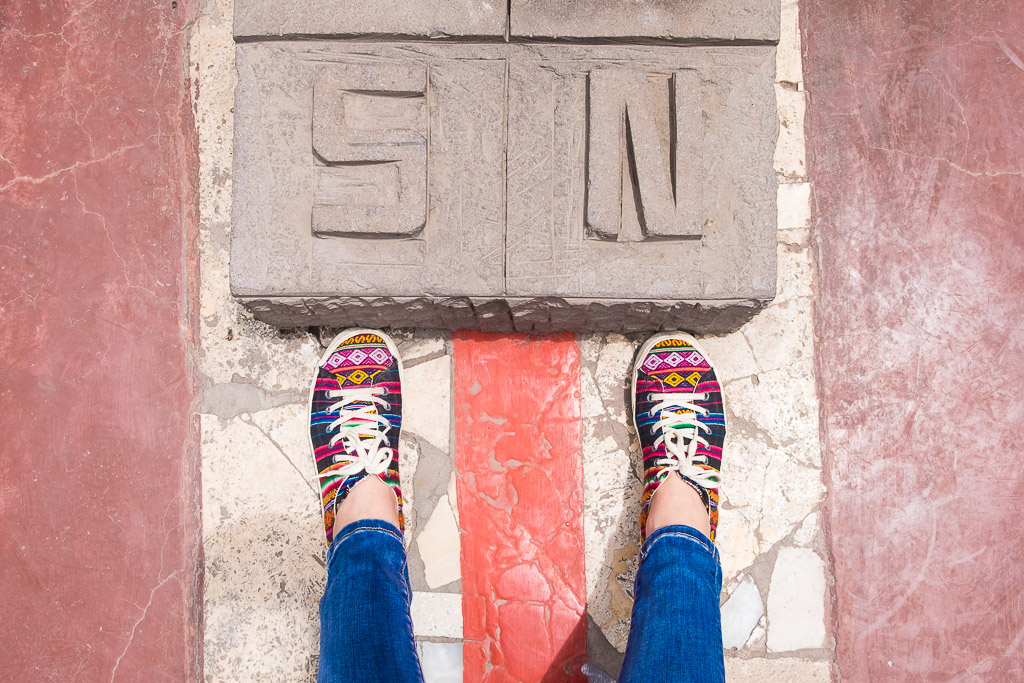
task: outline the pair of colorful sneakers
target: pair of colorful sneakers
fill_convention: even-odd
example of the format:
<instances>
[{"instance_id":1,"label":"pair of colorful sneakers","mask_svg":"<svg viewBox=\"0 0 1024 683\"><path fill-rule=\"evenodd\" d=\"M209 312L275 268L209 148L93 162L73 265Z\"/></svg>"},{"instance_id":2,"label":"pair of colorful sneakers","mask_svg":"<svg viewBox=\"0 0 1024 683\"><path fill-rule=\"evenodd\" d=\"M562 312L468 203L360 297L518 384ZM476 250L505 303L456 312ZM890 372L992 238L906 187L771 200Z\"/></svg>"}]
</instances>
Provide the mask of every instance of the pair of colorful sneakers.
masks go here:
<instances>
[{"instance_id":1,"label":"pair of colorful sneakers","mask_svg":"<svg viewBox=\"0 0 1024 683\"><path fill-rule=\"evenodd\" d=\"M377 476L392 488L397 499L399 524L404 529L398 455L402 416L401 360L395 343L382 332L373 330L348 330L334 339L320 360L310 393L310 442L318 472L326 544L332 543L335 510L354 485L367 475ZM707 356L691 336L679 332L658 334L642 345L633 369L633 416L642 448L645 469L640 525L644 538L651 499L663 481L674 472L697 491L709 512L712 542L717 528L721 458L726 429L721 388Z\"/></svg>"}]
</instances>

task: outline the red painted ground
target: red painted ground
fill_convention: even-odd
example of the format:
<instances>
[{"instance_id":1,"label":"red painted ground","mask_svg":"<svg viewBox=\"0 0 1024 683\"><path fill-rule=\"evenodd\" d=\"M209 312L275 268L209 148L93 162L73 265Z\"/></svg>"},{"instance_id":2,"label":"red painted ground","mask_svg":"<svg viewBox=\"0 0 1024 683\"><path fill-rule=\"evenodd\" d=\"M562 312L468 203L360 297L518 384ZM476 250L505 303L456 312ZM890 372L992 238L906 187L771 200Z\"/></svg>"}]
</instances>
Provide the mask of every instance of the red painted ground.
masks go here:
<instances>
[{"instance_id":1,"label":"red painted ground","mask_svg":"<svg viewBox=\"0 0 1024 683\"><path fill-rule=\"evenodd\" d=\"M1024 536L1020 534L1024 484L1020 439L1024 433L1024 228L1024 6L1018 2L944 2L939 0L863 3L801 0L813 178L815 186L815 227L822 279L817 315L819 385L823 399L828 481L828 534L836 581L833 614L840 674L843 681L1024 681Z\"/></svg>"},{"instance_id":2,"label":"red painted ground","mask_svg":"<svg viewBox=\"0 0 1024 683\"><path fill-rule=\"evenodd\" d=\"M462 333L454 335L454 382L459 511L462 539L465 680L490 682L585 681L579 670L585 659L585 590L579 376L579 349L572 334L540 338Z\"/></svg>"},{"instance_id":3,"label":"red painted ground","mask_svg":"<svg viewBox=\"0 0 1024 683\"><path fill-rule=\"evenodd\" d=\"M198 681L201 641L199 633L197 460L190 444L192 385L186 368L184 250L194 155L185 87L183 25L193 14L190 1L148 3L0 2L0 326L0 602L0 681Z\"/></svg>"}]
</instances>

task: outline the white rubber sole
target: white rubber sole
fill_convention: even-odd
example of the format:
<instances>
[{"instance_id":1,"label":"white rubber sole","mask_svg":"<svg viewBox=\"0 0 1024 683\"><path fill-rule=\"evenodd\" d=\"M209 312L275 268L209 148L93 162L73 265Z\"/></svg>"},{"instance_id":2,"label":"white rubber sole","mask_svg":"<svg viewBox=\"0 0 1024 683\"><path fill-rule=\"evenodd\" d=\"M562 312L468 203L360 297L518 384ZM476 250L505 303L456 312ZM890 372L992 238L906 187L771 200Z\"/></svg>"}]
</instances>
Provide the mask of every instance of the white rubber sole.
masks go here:
<instances>
[{"instance_id":1,"label":"white rubber sole","mask_svg":"<svg viewBox=\"0 0 1024 683\"><path fill-rule=\"evenodd\" d=\"M337 335L330 343L318 362L311 382L307 404L307 416L312 414L312 405L319 369L341 343L355 336L362 334L373 334L382 338L392 355L397 360L400 383L404 372L401 358L394 342L388 335L379 330L359 328L353 328L345 331ZM310 455L313 465L314 477L317 471L315 451L308 424L307 424L306 432ZM315 480L319 505L321 510L322 525L326 525L326 520L320 491L319 480Z\"/></svg>"}]
</instances>

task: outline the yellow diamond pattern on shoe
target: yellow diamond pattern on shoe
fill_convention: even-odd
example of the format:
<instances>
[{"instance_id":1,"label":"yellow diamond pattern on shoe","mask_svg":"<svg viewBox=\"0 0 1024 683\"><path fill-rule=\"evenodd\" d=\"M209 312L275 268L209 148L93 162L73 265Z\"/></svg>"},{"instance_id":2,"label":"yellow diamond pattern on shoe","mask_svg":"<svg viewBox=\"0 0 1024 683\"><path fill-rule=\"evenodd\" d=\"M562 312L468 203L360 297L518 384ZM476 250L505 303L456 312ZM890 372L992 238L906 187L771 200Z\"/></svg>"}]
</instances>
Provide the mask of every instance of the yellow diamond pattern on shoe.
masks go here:
<instances>
[{"instance_id":1,"label":"yellow diamond pattern on shoe","mask_svg":"<svg viewBox=\"0 0 1024 683\"><path fill-rule=\"evenodd\" d=\"M673 373L663 378L663 381L671 387L676 387L686 379L681 375L677 373Z\"/></svg>"}]
</instances>

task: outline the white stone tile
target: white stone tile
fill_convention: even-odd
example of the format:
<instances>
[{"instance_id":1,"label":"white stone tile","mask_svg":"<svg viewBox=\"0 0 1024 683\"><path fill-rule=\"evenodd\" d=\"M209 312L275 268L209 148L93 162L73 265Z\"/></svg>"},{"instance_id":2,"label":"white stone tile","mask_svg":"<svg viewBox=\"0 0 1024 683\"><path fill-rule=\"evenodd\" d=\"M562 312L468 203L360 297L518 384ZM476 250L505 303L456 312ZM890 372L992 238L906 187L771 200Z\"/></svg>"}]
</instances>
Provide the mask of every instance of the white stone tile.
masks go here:
<instances>
[{"instance_id":1,"label":"white stone tile","mask_svg":"<svg viewBox=\"0 0 1024 683\"><path fill-rule=\"evenodd\" d=\"M778 268L776 297L769 309L800 299L806 299L798 304L803 309L798 312L811 317L813 310L811 298L815 291L815 271L811 249L807 246L794 245L780 242L777 248L777 258ZM800 230L780 233L780 237L795 237L800 240ZM812 342L812 337L808 337L803 341L809 347ZM809 235L809 230L803 232Z\"/></svg>"},{"instance_id":2,"label":"white stone tile","mask_svg":"<svg viewBox=\"0 0 1024 683\"><path fill-rule=\"evenodd\" d=\"M776 171L782 182L806 181L806 151L804 131L804 117L806 105L805 92L797 91L788 86L776 85L775 88L780 126L774 161Z\"/></svg>"},{"instance_id":3,"label":"white stone tile","mask_svg":"<svg viewBox=\"0 0 1024 683\"><path fill-rule=\"evenodd\" d=\"M605 416L623 425L627 423L628 412L632 408L624 400L624 388L631 385L631 377L633 360L637 346L619 334L609 334L598 355L595 377L598 394L603 405Z\"/></svg>"},{"instance_id":4,"label":"white stone tile","mask_svg":"<svg viewBox=\"0 0 1024 683\"><path fill-rule=\"evenodd\" d=\"M446 355L405 369L403 377L403 431L408 431L424 439L444 453L450 453L451 413L451 355Z\"/></svg>"},{"instance_id":5,"label":"white stone tile","mask_svg":"<svg viewBox=\"0 0 1024 683\"><path fill-rule=\"evenodd\" d=\"M458 594L414 591L412 595L411 613L415 635L421 637L442 637L458 639L463 638L462 596Z\"/></svg>"},{"instance_id":6,"label":"white stone tile","mask_svg":"<svg viewBox=\"0 0 1024 683\"><path fill-rule=\"evenodd\" d=\"M825 645L824 603L826 591L825 566L819 555L813 551L802 548L784 547L779 550L773 571L767 601L768 630L767 645L769 652L782 652L795 650L820 648Z\"/></svg>"},{"instance_id":7,"label":"white stone tile","mask_svg":"<svg viewBox=\"0 0 1024 683\"><path fill-rule=\"evenodd\" d=\"M277 680L288 681L309 680L318 644L317 604L327 577L321 563L325 548L320 511L309 477L301 471L300 458L309 454L301 447L304 406L282 406L260 414L258 423L242 416L228 422L212 416L202 416L202 504L205 566L204 613L205 674L209 680L228 681Z\"/></svg>"},{"instance_id":8,"label":"white stone tile","mask_svg":"<svg viewBox=\"0 0 1024 683\"><path fill-rule=\"evenodd\" d=\"M429 519L423 526L417 537L417 546L424 565L424 573L427 584L432 589L446 585L461 578L460 551L460 538L459 529L447 495L443 495L437 502Z\"/></svg>"},{"instance_id":9,"label":"white stone tile","mask_svg":"<svg viewBox=\"0 0 1024 683\"><path fill-rule=\"evenodd\" d=\"M755 439L759 448L770 448L784 444L786 448L781 462L794 461L810 466L821 467L818 422L818 404L813 374L813 363L806 356L803 363L794 363L776 370L759 374L756 379L737 381L728 387L727 403L734 419L727 438L731 441L735 435Z\"/></svg>"},{"instance_id":10,"label":"white stone tile","mask_svg":"<svg viewBox=\"0 0 1024 683\"><path fill-rule=\"evenodd\" d=\"M699 340L700 345L707 353L715 368L719 380L724 384L741 377L746 377L758 373L759 369L753 355L752 351L741 332L737 331L727 335L716 337L704 337ZM728 395L726 399L728 405Z\"/></svg>"},{"instance_id":11,"label":"white stone tile","mask_svg":"<svg viewBox=\"0 0 1024 683\"><path fill-rule=\"evenodd\" d=\"M781 183L778 188L778 230L788 230L798 228L808 228L811 224L811 184L807 182L798 182L794 183Z\"/></svg>"},{"instance_id":12,"label":"white stone tile","mask_svg":"<svg viewBox=\"0 0 1024 683\"><path fill-rule=\"evenodd\" d=\"M737 649L742 648L764 614L764 606L755 582L750 576L745 576L721 608L721 623L723 635L723 648L728 649Z\"/></svg>"},{"instance_id":13,"label":"white stone tile","mask_svg":"<svg viewBox=\"0 0 1024 683\"><path fill-rule=\"evenodd\" d=\"M744 647L748 649L764 650L767 632L766 630L767 622L766 617L762 616L757 625L752 632Z\"/></svg>"},{"instance_id":14,"label":"white stone tile","mask_svg":"<svg viewBox=\"0 0 1024 683\"><path fill-rule=\"evenodd\" d=\"M459 642L422 642L419 644L420 650L420 660L425 683L463 683L463 644Z\"/></svg>"},{"instance_id":15,"label":"white stone tile","mask_svg":"<svg viewBox=\"0 0 1024 683\"><path fill-rule=\"evenodd\" d=\"M829 662L792 658L760 658L746 659L727 657L725 661L726 679L730 683L830 683L831 677Z\"/></svg>"},{"instance_id":16,"label":"white stone tile","mask_svg":"<svg viewBox=\"0 0 1024 683\"><path fill-rule=\"evenodd\" d=\"M781 302L768 307L743 328L743 334L749 342L758 366L764 372L786 368L793 368L796 363L808 374L812 372L813 358L812 340L813 318L810 302L797 300ZM813 386L808 380L807 391L813 390ZM779 396L780 403L787 398Z\"/></svg>"},{"instance_id":17,"label":"white stone tile","mask_svg":"<svg viewBox=\"0 0 1024 683\"><path fill-rule=\"evenodd\" d=\"M719 524L717 530L716 543L719 548L723 573L723 580L727 582L732 579L741 571L750 566L760 551L760 544L756 535L757 516L753 520L747 517L752 511L743 509L723 506L720 510ZM729 488L722 488L723 501L729 502L728 494Z\"/></svg>"},{"instance_id":18,"label":"white stone tile","mask_svg":"<svg viewBox=\"0 0 1024 683\"><path fill-rule=\"evenodd\" d=\"M798 83L802 82L802 65L799 26L799 6L797 0L784 0L781 4L781 24L780 41L777 49L776 82Z\"/></svg>"},{"instance_id":19,"label":"white stone tile","mask_svg":"<svg viewBox=\"0 0 1024 683\"><path fill-rule=\"evenodd\" d=\"M804 464L790 456L789 447L769 446L761 437L736 434L729 437L726 459L723 463L723 499L729 506L721 512L720 546L723 554L723 570L726 578L752 562L751 552L758 554L765 552L795 529L822 499L824 492L819 470ZM754 549L750 551L748 543L755 543Z\"/></svg>"},{"instance_id":20,"label":"white stone tile","mask_svg":"<svg viewBox=\"0 0 1024 683\"><path fill-rule=\"evenodd\" d=\"M815 511L806 518L799 528L794 536L793 542L798 546L807 547L812 547L816 545L821 533L821 514Z\"/></svg>"}]
</instances>

